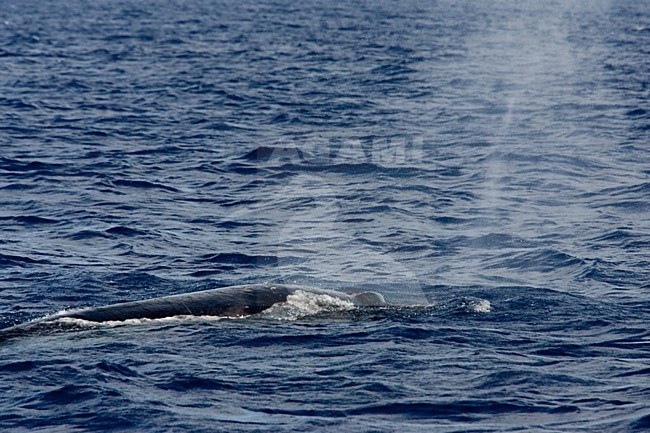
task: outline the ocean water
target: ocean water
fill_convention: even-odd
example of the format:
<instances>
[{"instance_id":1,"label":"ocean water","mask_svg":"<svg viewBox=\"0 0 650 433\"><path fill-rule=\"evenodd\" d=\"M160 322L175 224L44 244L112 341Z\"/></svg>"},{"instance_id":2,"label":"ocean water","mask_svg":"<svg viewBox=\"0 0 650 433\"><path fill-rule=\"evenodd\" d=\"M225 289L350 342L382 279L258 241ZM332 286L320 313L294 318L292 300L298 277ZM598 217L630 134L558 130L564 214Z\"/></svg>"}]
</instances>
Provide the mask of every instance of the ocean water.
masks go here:
<instances>
[{"instance_id":1,"label":"ocean water","mask_svg":"<svg viewBox=\"0 0 650 433\"><path fill-rule=\"evenodd\" d=\"M376 290L391 302L386 308L359 308L307 296L245 318L188 317L82 326L63 332L32 334L0 343L0 430L8 432L294 432L311 431L398 432L633 432L650 430L650 1L365 1L69 0L1 0L0 9L0 329L60 311L249 283L283 283L338 290Z\"/></svg>"}]
</instances>

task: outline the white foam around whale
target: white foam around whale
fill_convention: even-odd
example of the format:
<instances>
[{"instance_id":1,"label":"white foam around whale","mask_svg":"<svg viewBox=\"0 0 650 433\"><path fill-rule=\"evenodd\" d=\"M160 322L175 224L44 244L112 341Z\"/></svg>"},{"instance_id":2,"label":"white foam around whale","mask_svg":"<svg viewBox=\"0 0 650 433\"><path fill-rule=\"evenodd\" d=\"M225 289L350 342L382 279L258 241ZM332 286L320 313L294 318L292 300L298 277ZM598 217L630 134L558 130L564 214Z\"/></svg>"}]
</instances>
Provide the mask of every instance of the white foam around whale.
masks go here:
<instances>
[{"instance_id":1,"label":"white foam around whale","mask_svg":"<svg viewBox=\"0 0 650 433\"><path fill-rule=\"evenodd\" d=\"M147 318L129 319L118 321L112 321L96 322L82 319L65 317L57 319L58 322L62 324L76 326L82 328L93 328L116 327L128 325L160 324L180 322L191 322L193 321L200 322L241 319L245 316L237 317L207 316L180 315L161 318L151 319Z\"/></svg>"},{"instance_id":2,"label":"white foam around whale","mask_svg":"<svg viewBox=\"0 0 650 433\"><path fill-rule=\"evenodd\" d=\"M298 290L287 297L287 301L275 304L258 315L277 320L282 320L291 321L329 311L342 310L350 310L356 308L352 302L325 294L314 293L300 290Z\"/></svg>"}]
</instances>

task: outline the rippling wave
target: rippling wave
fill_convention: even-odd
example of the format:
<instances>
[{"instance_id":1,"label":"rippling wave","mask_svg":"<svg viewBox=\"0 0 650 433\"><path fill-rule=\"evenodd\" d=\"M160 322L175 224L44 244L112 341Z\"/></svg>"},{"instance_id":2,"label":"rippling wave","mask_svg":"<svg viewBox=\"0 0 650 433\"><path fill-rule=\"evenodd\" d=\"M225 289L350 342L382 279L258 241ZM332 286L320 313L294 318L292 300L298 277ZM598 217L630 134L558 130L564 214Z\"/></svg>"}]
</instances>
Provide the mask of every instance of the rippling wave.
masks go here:
<instances>
[{"instance_id":1,"label":"rippling wave","mask_svg":"<svg viewBox=\"0 0 650 433\"><path fill-rule=\"evenodd\" d=\"M601 431L645 431L650 425L648 398L650 254L650 93L650 8L647 1L546 2L380 1L368 3L268 1L61 1L7 0L0 9L0 77L0 326L4 328L67 309L103 305L247 283L287 283L340 290L374 290L384 294L392 306L378 309L330 308L312 299L241 320L176 319L106 327L78 326L7 341L0 345L0 430L5 431Z\"/></svg>"}]
</instances>

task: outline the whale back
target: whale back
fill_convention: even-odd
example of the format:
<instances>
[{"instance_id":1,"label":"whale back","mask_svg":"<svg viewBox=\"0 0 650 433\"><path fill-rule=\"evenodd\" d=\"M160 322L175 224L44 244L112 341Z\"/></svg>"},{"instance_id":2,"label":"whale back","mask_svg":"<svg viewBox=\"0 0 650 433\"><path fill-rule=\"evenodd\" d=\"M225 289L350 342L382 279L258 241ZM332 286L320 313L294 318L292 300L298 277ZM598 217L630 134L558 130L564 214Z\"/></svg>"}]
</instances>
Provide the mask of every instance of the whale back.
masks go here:
<instances>
[{"instance_id":1,"label":"whale back","mask_svg":"<svg viewBox=\"0 0 650 433\"><path fill-rule=\"evenodd\" d=\"M290 295L298 291L329 296L352 303L356 306L379 306L386 305L385 297L375 292L365 292L348 294L337 291L296 286L263 284L257 285L235 286L150 299L60 313L0 330L0 342L34 331L50 328L56 329L59 325L58 320L64 318L81 319L94 322L123 321L133 319L157 319L182 315L233 317L250 315L259 313L278 303L285 302Z\"/></svg>"},{"instance_id":2,"label":"whale back","mask_svg":"<svg viewBox=\"0 0 650 433\"><path fill-rule=\"evenodd\" d=\"M134 319L156 319L181 315L235 317L255 314L269 308L276 303L285 302L288 296L300 290L318 294L327 295L351 302L357 306L379 306L387 304L384 298L381 294L374 292L364 292L353 294L347 294L335 291L282 285L251 285L247 286L234 286L203 291L111 305L64 313L55 318L68 317L96 322L119 321Z\"/></svg>"},{"instance_id":3,"label":"whale back","mask_svg":"<svg viewBox=\"0 0 650 433\"><path fill-rule=\"evenodd\" d=\"M255 314L267 309L276 303L285 301L287 297L294 290L281 286L235 286L185 294L173 295L164 297L124 303L66 313L59 317L75 318L97 322L118 321L133 319L156 319L181 315L234 317Z\"/></svg>"}]
</instances>

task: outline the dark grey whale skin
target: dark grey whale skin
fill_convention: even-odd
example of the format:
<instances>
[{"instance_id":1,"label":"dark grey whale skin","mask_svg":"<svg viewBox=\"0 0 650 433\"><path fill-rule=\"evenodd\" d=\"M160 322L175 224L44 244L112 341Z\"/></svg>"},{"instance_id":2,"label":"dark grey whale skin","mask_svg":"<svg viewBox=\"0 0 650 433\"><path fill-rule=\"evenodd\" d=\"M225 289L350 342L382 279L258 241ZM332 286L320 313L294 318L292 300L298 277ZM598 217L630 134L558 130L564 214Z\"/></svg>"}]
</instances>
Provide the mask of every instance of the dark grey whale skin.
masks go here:
<instances>
[{"instance_id":1,"label":"dark grey whale skin","mask_svg":"<svg viewBox=\"0 0 650 433\"><path fill-rule=\"evenodd\" d=\"M285 302L288 296L298 291L327 295L343 300L351 302L356 306L379 306L387 304L382 295L374 292L363 292L349 294L337 291L286 285L263 284L255 285L233 286L203 291L168 296L138 301L114 304L106 306L59 313L33 321L0 330L0 341L37 328L46 328L50 325L56 324L58 320L64 318L81 319L93 322L122 321L132 319L157 319L182 315L203 316L235 317L251 315L264 311L276 303Z\"/></svg>"}]
</instances>

